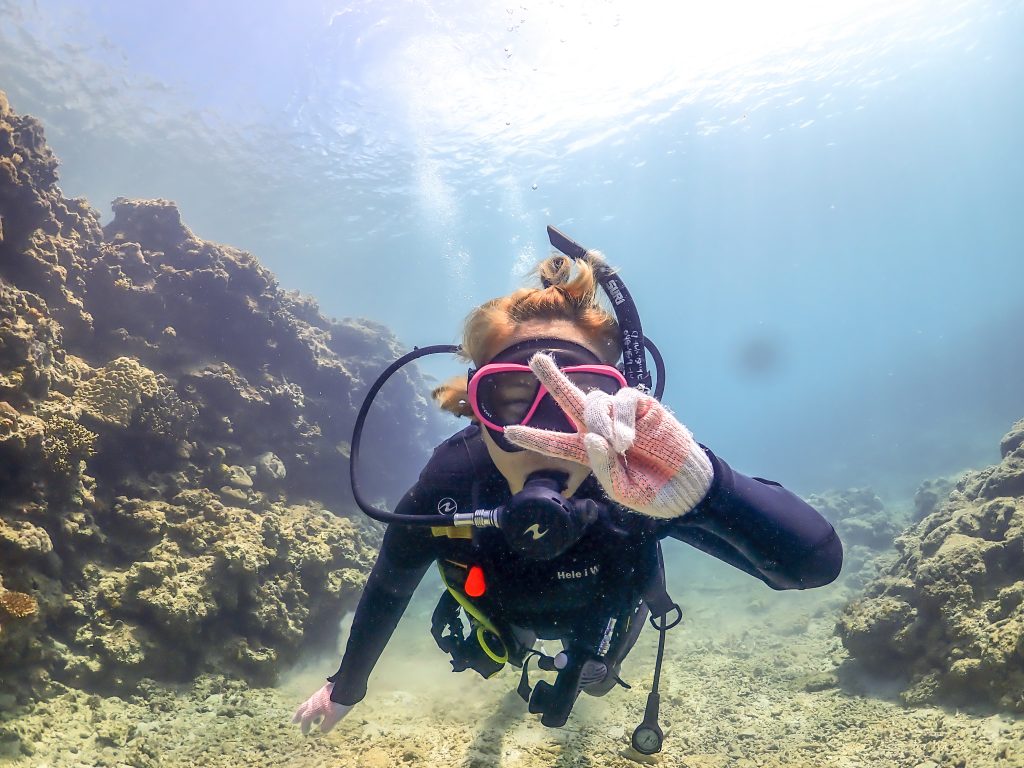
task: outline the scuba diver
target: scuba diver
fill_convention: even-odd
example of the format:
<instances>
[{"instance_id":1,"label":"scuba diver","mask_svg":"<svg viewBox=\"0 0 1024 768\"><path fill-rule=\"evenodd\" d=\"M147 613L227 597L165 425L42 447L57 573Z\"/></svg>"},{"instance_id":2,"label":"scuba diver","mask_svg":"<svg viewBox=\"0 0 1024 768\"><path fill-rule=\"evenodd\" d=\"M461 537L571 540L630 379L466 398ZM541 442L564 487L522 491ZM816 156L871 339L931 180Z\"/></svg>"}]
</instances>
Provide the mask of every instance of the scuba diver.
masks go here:
<instances>
[{"instance_id":1,"label":"scuba diver","mask_svg":"<svg viewBox=\"0 0 1024 768\"><path fill-rule=\"evenodd\" d=\"M775 482L742 475L700 443L659 400L665 384L662 356L642 331L634 302L621 279L601 257L549 226L550 241L560 251L537 265L541 287L523 288L480 305L467 317L461 347L442 345L414 350L391 365L371 388L356 421L350 464L354 496L364 512L388 525L378 557L359 601L340 669L296 711L294 719L306 734L315 722L326 733L365 697L368 678L429 565L436 561L446 588L433 614L431 632L456 671L471 669L488 678L509 664L521 669L518 691L546 727L564 726L580 693L600 696L621 684L620 667L648 620L660 634L654 678L643 721L633 733L632 746L645 755L660 751L664 736L658 724L658 689L667 630L678 624L682 613L666 592L660 540L679 539L752 575L775 589L806 589L831 583L839 574L844 550L832 526L804 501ZM468 374L439 386L433 393L441 408L474 422L442 443L393 513L370 507L359 494L356 470L360 432L373 399L387 378L412 359L440 352L455 352L473 365ZM562 650L552 657L534 647L539 640L561 641ZM530 661L556 677L530 685ZM654 388L645 352L649 351L659 372ZM614 307L614 316L598 302L601 287Z\"/></svg>"}]
</instances>

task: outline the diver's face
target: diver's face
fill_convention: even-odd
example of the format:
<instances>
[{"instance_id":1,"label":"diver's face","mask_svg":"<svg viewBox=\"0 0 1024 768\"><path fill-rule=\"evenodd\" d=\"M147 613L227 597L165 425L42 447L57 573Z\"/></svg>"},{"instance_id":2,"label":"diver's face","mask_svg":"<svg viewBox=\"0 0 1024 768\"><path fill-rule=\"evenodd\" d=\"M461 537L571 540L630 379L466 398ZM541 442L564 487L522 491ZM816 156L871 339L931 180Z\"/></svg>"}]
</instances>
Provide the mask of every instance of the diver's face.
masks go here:
<instances>
[{"instance_id":1,"label":"diver's face","mask_svg":"<svg viewBox=\"0 0 1024 768\"><path fill-rule=\"evenodd\" d=\"M503 450L493 439L488 429L482 429L481 433L491 459L508 483L512 493L517 493L524 487L526 478L534 472L542 469L563 471L568 475L566 494L571 496L590 472L589 467L564 459L550 457L528 450L511 452ZM528 321L517 326L511 335L502 338L496 349L489 349L488 360L503 350L521 342L534 339L560 339L580 345L588 349L601 359L607 359L607 354L602 354L593 341L571 322L560 321Z\"/></svg>"}]
</instances>

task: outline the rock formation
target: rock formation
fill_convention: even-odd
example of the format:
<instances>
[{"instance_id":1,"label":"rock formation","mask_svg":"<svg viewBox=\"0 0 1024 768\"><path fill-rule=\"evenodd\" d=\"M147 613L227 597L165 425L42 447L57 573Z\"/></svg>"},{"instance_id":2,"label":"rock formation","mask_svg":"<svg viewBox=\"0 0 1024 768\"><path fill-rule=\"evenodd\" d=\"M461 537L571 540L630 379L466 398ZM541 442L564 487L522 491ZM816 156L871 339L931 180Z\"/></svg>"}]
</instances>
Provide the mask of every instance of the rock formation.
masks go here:
<instances>
[{"instance_id":1,"label":"rock formation","mask_svg":"<svg viewBox=\"0 0 1024 768\"><path fill-rule=\"evenodd\" d=\"M348 443L358 405L374 376L401 351L388 330L365 321L325 319L312 299L284 291L251 254L196 238L169 201L116 200L113 220L104 228L86 201L65 199L57 186L57 163L35 119L14 114L0 92L0 688L22 700L47 694L52 680L93 689L124 691L143 676L182 681L213 670L265 682L353 605L380 531L355 512L347 482ZM415 371L399 376L379 404L387 419L365 442L367 454L386 446L389 464L375 469L366 491L375 497L397 498L441 432Z\"/></svg>"},{"instance_id":2,"label":"rock formation","mask_svg":"<svg viewBox=\"0 0 1024 768\"><path fill-rule=\"evenodd\" d=\"M845 490L812 495L806 500L833 524L843 544L844 551L843 576L843 586L850 588L859 588L874 573L879 556L890 553L904 523L899 514L886 507L876 493L866 488L853 488Z\"/></svg>"},{"instance_id":3,"label":"rock formation","mask_svg":"<svg viewBox=\"0 0 1024 768\"><path fill-rule=\"evenodd\" d=\"M1001 442L1001 463L961 477L946 500L897 540L899 557L868 585L863 597L848 606L837 627L846 649L867 669L890 676L908 677L903 699L909 703L989 704L1013 712L1024 712L1024 421L1017 422Z\"/></svg>"}]
</instances>

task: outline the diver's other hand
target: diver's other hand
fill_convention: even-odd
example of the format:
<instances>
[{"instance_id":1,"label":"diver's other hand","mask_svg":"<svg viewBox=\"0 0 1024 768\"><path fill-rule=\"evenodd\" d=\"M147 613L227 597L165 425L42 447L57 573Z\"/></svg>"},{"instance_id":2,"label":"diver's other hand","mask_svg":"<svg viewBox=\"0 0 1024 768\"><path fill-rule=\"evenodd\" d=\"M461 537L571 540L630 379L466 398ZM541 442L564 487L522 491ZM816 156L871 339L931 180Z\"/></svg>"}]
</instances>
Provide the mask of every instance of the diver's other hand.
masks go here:
<instances>
[{"instance_id":1,"label":"diver's other hand","mask_svg":"<svg viewBox=\"0 0 1024 768\"><path fill-rule=\"evenodd\" d=\"M598 390L585 394L564 375L549 356L537 353L530 361L530 367L562 408L581 429L578 433L562 433L516 425L505 428L505 435L515 445L550 456L568 459L589 465L611 499L640 513L667 520L690 512L704 497L710 488L714 474L710 460L686 428L656 399L633 388L623 388L613 395Z\"/></svg>"},{"instance_id":2,"label":"diver's other hand","mask_svg":"<svg viewBox=\"0 0 1024 768\"><path fill-rule=\"evenodd\" d=\"M330 696L333 689L333 683L327 683L302 704L296 711L292 719L292 723L301 723L301 730L303 734L308 734L312 726L319 720L319 727L322 733L327 733L341 720L347 715L354 705L345 705L331 701Z\"/></svg>"}]
</instances>

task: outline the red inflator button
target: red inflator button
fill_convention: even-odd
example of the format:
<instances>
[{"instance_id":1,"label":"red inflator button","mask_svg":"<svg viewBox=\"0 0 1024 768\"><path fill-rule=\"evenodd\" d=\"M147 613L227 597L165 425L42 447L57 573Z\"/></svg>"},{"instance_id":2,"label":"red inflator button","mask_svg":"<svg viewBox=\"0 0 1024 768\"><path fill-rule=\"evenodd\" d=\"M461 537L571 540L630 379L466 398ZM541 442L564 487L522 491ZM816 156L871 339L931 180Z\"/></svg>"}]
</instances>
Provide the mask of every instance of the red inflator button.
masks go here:
<instances>
[{"instance_id":1,"label":"red inflator button","mask_svg":"<svg viewBox=\"0 0 1024 768\"><path fill-rule=\"evenodd\" d=\"M467 596L475 598L482 596L485 593L486 587L483 570L479 565L473 565L470 569L464 585L464 590Z\"/></svg>"}]
</instances>

